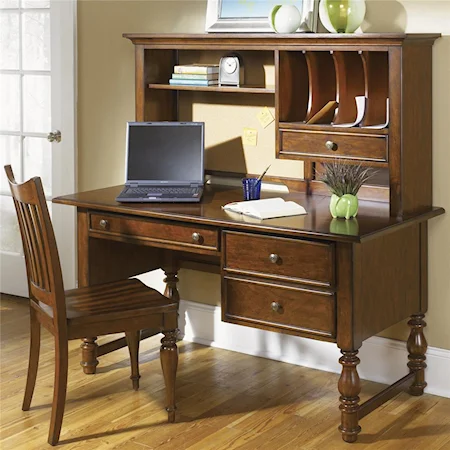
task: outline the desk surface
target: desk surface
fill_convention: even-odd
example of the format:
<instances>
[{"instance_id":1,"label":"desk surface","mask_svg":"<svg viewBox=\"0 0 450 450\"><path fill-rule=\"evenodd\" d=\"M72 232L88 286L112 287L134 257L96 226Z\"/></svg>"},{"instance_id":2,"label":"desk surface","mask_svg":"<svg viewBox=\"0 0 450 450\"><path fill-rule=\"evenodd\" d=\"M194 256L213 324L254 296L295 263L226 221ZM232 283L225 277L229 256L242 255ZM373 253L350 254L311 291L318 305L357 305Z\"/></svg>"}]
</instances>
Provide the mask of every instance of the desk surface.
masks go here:
<instances>
[{"instance_id":1,"label":"desk surface","mask_svg":"<svg viewBox=\"0 0 450 450\"><path fill-rule=\"evenodd\" d=\"M332 218L329 211L329 197L317 195L308 196L302 193L281 194L277 193L262 193L262 198L275 197L282 197L286 200L293 200L305 207L308 215L261 220L223 211L221 206L234 201L240 201L243 195L240 188L218 185L207 185L201 202L188 204L171 203L145 204L122 204L114 200L124 186L117 186L53 198L53 202L85 208L150 218L172 220L183 222L226 227L272 233L280 232L284 235L289 235L348 242L360 242L373 236L392 231L415 222L422 222L444 213L444 208L434 207L417 214L399 218L389 216L389 207L387 203L367 201L360 201L358 217L348 221Z\"/></svg>"}]
</instances>

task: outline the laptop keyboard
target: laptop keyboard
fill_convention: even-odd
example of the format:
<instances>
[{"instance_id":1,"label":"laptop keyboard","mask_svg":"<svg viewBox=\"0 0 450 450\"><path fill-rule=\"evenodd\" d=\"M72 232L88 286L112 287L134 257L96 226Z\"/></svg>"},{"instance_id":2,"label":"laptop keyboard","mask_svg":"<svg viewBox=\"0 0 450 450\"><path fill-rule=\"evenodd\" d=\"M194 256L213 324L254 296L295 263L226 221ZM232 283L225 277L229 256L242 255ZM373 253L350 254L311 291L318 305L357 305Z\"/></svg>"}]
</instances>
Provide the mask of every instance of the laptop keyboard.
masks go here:
<instances>
[{"instance_id":1,"label":"laptop keyboard","mask_svg":"<svg viewBox=\"0 0 450 450\"><path fill-rule=\"evenodd\" d=\"M139 196L141 195L146 196L150 194L171 195L187 195L192 196L200 190L196 187L138 187L140 188L134 187L136 188L129 188L125 191L127 196L132 196L134 195Z\"/></svg>"}]
</instances>

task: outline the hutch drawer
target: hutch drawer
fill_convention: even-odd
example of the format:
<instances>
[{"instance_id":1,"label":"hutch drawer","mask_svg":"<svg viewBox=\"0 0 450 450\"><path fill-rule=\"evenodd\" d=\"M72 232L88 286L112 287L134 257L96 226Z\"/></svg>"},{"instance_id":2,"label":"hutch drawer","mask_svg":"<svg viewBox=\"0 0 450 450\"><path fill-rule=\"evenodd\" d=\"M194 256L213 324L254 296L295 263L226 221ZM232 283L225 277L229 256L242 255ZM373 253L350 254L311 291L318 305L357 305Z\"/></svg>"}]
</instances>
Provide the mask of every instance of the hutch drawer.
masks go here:
<instances>
[{"instance_id":1,"label":"hutch drawer","mask_svg":"<svg viewBox=\"0 0 450 450\"><path fill-rule=\"evenodd\" d=\"M334 244L322 243L284 238L259 236L247 233L223 232L224 244L224 258L223 269L229 273L238 273L246 275L257 276L284 281L292 281L301 283L328 287L334 285Z\"/></svg>"},{"instance_id":2,"label":"hutch drawer","mask_svg":"<svg viewBox=\"0 0 450 450\"><path fill-rule=\"evenodd\" d=\"M218 251L219 247L219 231L207 227L187 224L173 224L165 221L151 220L141 220L136 218L124 216L123 217L104 214L91 213L89 219L89 224L90 232L101 236L103 234L109 236L113 235L126 238L140 241L145 240L150 241L154 244L174 244L178 245L183 244L188 248L197 248Z\"/></svg>"},{"instance_id":3,"label":"hutch drawer","mask_svg":"<svg viewBox=\"0 0 450 450\"><path fill-rule=\"evenodd\" d=\"M262 281L237 278L225 276L222 281L225 294L222 309L222 319L227 322L240 323L246 325L277 330L284 330L294 334L307 334L324 336L332 338L336 337L336 310L335 295L330 292L323 292L296 287L279 285Z\"/></svg>"},{"instance_id":4,"label":"hutch drawer","mask_svg":"<svg viewBox=\"0 0 450 450\"><path fill-rule=\"evenodd\" d=\"M303 157L326 158L341 158L351 160L379 162L383 163L388 161L388 141L386 136L382 135L357 135L354 133L330 133L317 131L293 130L280 130L280 154Z\"/></svg>"}]
</instances>

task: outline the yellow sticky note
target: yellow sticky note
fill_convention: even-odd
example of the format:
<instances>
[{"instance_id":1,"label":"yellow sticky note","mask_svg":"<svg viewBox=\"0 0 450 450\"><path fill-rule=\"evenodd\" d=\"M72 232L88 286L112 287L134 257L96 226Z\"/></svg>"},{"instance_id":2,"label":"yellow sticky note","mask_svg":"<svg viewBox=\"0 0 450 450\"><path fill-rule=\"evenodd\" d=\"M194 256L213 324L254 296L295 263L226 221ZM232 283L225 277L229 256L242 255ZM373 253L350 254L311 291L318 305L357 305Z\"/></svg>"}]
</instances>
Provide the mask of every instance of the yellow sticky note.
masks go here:
<instances>
[{"instance_id":1,"label":"yellow sticky note","mask_svg":"<svg viewBox=\"0 0 450 450\"><path fill-rule=\"evenodd\" d=\"M243 143L244 145L255 146L257 145L257 130L252 128L244 128L242 137Z\"/></svg>"},{"instance_id":2,"label":"yellow sticky note","mask_svg":"<svg viewBox=\"0 0 450 450\"><path fill-rule=\"evenodd\" d=\"M265 128L274 121L274 118L270 111L267 107L265 107L259 111L256 116L260 123L263 128Z\"/></svg>"}]
</instances>

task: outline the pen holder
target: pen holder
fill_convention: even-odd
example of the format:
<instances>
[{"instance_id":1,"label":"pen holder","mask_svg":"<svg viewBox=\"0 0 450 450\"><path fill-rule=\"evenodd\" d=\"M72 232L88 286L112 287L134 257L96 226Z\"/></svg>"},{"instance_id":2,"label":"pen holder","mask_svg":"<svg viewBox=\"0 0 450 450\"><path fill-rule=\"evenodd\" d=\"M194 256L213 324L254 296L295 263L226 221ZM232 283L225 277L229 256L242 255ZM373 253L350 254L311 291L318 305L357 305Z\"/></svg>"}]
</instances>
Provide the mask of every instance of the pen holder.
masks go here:
<instances>
[{"instance_id":1,"label":"pen holder","mask_svg":"<svg viewBox=\"0 0 450 450\"><path fill-rule=\"evenodd\" d=\"M242 179L243 189L243 196L244 200L256 200L260 199L261 181L259 181L259 183L257 178L244 178Z\"/></svg>"}]
</instances>

